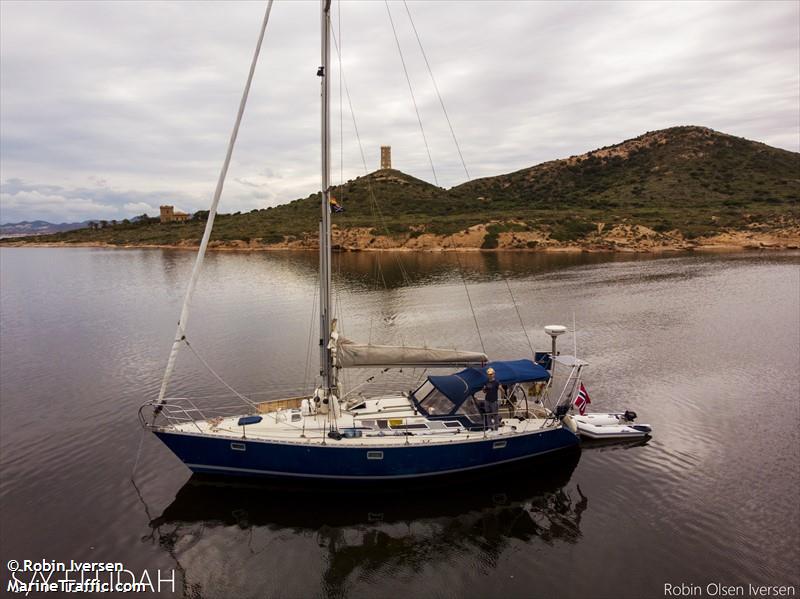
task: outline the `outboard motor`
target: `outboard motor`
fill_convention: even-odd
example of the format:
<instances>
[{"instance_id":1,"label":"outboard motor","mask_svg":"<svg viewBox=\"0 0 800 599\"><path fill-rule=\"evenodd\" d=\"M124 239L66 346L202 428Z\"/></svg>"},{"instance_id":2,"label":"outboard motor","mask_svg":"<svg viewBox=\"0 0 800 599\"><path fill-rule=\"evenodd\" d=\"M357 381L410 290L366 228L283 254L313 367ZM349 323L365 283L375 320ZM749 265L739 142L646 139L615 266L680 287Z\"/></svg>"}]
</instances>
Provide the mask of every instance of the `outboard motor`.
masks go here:
<instances>
[{"instance_id":1,"label":"outboard motor","mask_svg":"<svg viewBox=\"0 0 800 599\"><path fill-rule=\"evenodd\" d=\"M624 413L623 417L626 422L633 422L637 418L637 414L633 411L627 409Z\"/></svg>"}]
</instances>

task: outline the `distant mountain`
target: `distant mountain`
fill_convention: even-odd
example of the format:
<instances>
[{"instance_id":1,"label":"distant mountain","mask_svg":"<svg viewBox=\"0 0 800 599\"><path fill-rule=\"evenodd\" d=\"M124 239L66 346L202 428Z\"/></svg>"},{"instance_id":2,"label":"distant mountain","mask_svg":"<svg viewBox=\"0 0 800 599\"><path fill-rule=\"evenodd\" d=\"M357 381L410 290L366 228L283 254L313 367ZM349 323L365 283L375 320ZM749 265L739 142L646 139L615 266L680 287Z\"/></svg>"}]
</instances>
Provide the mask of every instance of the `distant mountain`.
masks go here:
<instances>
[{"instance_id":1,"label":"distant mountain","mask_svg":"<svg viewBox=\"0 0 800 599\"><path fill-rule=\"evenodd\" d=\"M46 235L74 230L88 227L90 221L86 221L73 223L60 223L56 224L40 220L33 221L24 221L16 223L8 223L0 225L0 237L17 237Z\"/></svg>"},{"instance_id":2,"label":"distant mountain","mask_svg":"<svg viewBox=\"0 0 800 599\"><path fill-rule=\"evenodd\" d=\"M677 247L712 243L710 239L736 232L741 245L771 244L768 237L778 235L783 248L800 244L800 154L696 126L680 126L653 132L577 156L547 162L506 174L473 180L447 190L394 169L379 170L332 188L332 194L345 211L333 215L334 243L349 248L404 247L411 249L459 246L490 248L501 247L527 248L577 244L585 248L612 249L620 247L622 237L637 243ZM319 217L319 192L273 208L219 216L211 239L216 245L257 247L278 244L294 247L314 247ZM127 245L197 246L202 235L204 220L195 218L185 223L129 223L57 234L41 241Z\"/></svg>"}]
</instances>

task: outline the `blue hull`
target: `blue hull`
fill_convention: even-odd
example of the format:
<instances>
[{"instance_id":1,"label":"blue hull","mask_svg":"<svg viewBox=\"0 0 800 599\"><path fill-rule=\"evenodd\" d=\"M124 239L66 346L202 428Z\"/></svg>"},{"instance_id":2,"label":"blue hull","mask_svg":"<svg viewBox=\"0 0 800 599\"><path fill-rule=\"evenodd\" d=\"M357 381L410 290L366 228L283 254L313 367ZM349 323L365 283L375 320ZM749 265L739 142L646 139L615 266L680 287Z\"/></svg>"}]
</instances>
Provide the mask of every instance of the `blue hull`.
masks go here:
<instances>
[{"instance_id":1,"label":"blue hull","mask_svg":"<svg viewBox=\"0 0 800 599\"><path fill-rule=\"evenodd\" d=\"M330 479L380 480L425 477L463 472L500 465L577 446L580 438L563 427L515 436L492 437L459 442L419 445L353 447L340 444L333 440L324 445L306 445L243 439L237 440L193 434L153 431L193 472L238 475Z\"/></svg>"}]
</instances>

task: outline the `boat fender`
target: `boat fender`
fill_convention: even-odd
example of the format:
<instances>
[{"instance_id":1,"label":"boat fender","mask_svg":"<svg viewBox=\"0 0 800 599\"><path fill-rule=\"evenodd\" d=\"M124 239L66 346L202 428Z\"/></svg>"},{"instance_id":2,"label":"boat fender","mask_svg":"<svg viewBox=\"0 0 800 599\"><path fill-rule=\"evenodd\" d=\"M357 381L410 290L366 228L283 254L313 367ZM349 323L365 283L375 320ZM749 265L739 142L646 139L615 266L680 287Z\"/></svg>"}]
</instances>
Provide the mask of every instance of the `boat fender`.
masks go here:
<instances>
[{"instance_id":1,"label":"boat fender","mask_svg":"<svg viewBox=\"0 0 800 599\"><path fill-rule=\"evenodd\" d=\"M570 414L566 414L562 420L563 425L574 434L578 435L578 428L577 424Z\"/></svg>"},{"instance_id":2,"label":"boat fender","mask_svg":"<svg viewBox=\"0 0 800 599\"><path fill-rule=\"evenodd\" d=\"M629 422L633 422L637 417L637 415L634 411L628 410L626 410L623 416L625 421Z\"/></svg>"}]
</instances>

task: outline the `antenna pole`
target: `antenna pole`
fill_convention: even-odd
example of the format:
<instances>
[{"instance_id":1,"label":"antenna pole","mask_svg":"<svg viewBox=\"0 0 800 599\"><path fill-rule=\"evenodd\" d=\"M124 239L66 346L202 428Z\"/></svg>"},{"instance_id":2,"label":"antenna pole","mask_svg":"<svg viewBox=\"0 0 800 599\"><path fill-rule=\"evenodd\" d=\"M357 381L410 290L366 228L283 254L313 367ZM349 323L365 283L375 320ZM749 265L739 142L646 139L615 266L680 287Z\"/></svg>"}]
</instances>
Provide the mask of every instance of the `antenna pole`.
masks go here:
<instances>
[{"instance_id":1,"label":"antenna pole","mask_svg":"<svg viewBox=\"0 0 800 599\"><path fill-rule=\"evenodd\" d=\"M550 370L551 380L555 373L555 364L557 353L557 342L556 340L558 336L566 332L566 327L559 325L548 325L544 327L544 332L551 337L552 345Z\"/></svg>"},{"instance_id":2,"label":"antenna pole","mask_svg":"<svg viewBox=\"0 0 800 599\"><path fill-rule=\"evenodd\" d=\"M576 321L575 313L573 310L573 341L574 349L573 354L576 359L577 359L577 339L576 334L577 336Z\"/></svg>"}]
</instances>

